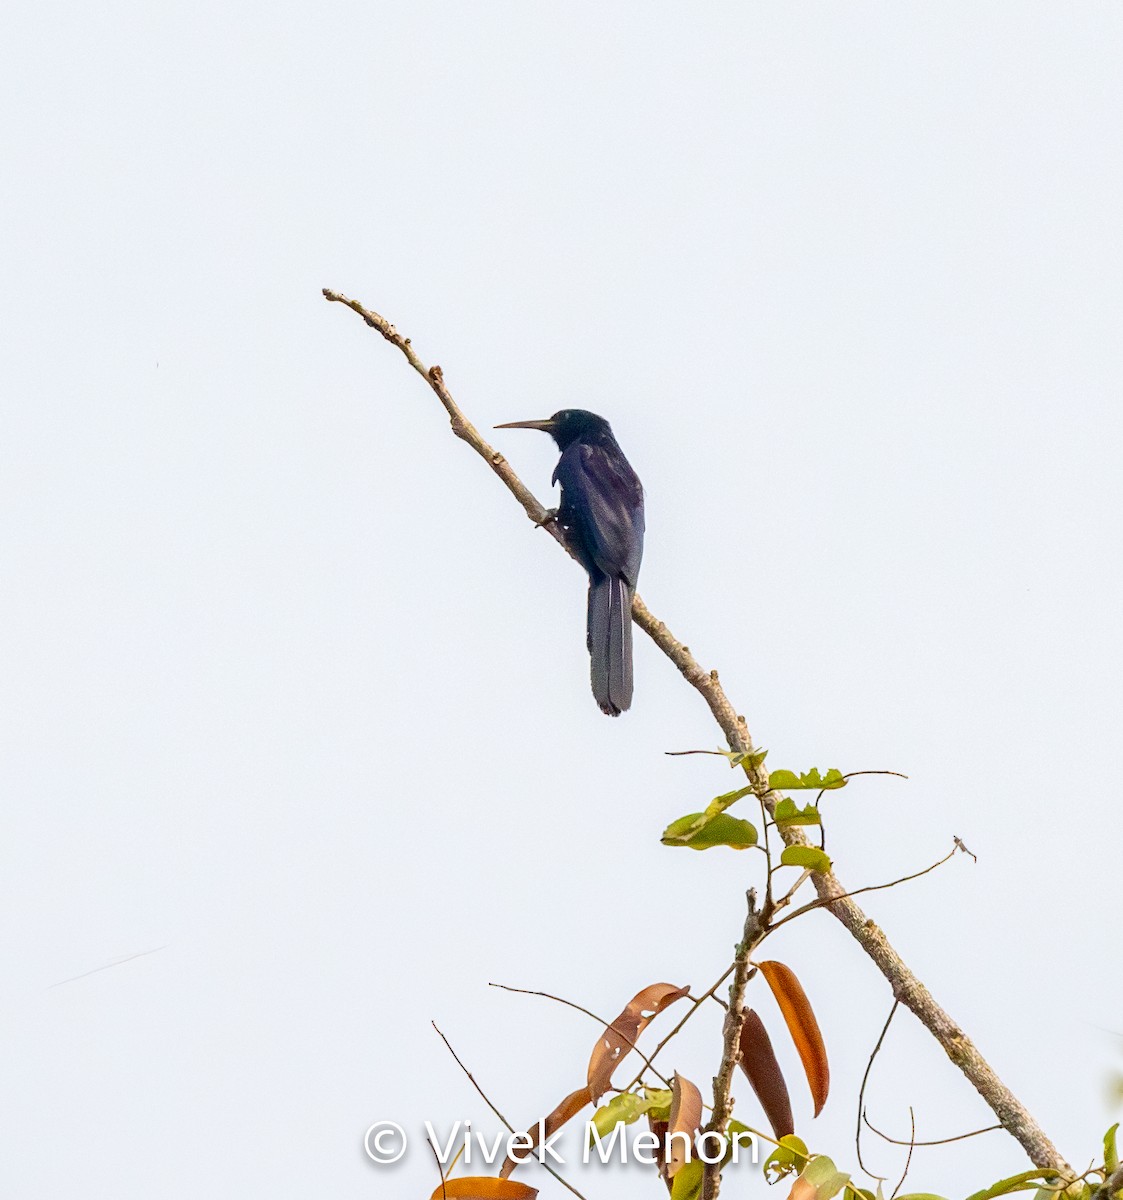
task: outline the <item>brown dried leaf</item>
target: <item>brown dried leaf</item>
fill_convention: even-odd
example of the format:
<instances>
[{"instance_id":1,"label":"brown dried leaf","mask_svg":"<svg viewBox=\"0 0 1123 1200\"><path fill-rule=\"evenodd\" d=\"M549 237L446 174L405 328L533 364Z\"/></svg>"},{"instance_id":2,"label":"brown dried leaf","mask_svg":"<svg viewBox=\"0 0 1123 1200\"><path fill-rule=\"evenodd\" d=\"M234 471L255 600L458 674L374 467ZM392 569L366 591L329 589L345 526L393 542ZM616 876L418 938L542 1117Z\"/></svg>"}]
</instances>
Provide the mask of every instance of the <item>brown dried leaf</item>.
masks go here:
<instances>
[{"instance_id":1,"label":"brown dried leaf","mask_svg":"<svg viewBox=\"0 0 1123 1200\"><path fill-rule=\"evenodd\" d=\"M760 1103L777 1139L795 1132L789 1093L766 1028L757 1013L750 1009L745 1012L740 1037L740 1064Z\"/></svg>"},{"instance_id":2,"label":"brown dried leaf","mask_svg":"<svg viewBox=\"0 0 1123 1200\"><path fill-rule=\"evenodd\" d=\"M589 1062L587 1077L591 1101L596 1104L611 1084L612 1073L618 1061L632 1049L639 1035L651 1020L672 1003L688 993L689 987L679 987L666 983L656 983L636 994L596 1044Z\"/></svg>"},{"instance_id":3,"label":"brown dried leaf","mask_svg":"<svg viewBox=\"0 0 1123 1200\"><path fill-rule=\"evenodd\" d=\"M498 1200L533 1200L538 1194L538 1190L522 1183L500 1178L488 1177L458 1177L447 1180L433 1192L430 1200Z\"/></svg>"},{"instance_id":4,"label":"brown dried leaf","mask_svg":"<svg viewBox=\"0 0 1123 1200\"><path fill-rule=\"evenodd\" d=\"M520 1151L520 1157L516 1159L509 1155L504 1161L499 1173L500 1178L505 1179L509 1177L518 1163L524 1161L539 1143L544 1129L546 1140L562 1126L591 1102L588 1088L584 1087L571 1093L545 1118L544 1122L539 1122L526 1132L530 1145L526 1151Z\"/></svg>"},{"instance_id":5,"label":"brown dried leaf","mask_svg":"<svg viewBox=\"0 0 1123 1200\"><path fill-rule=\"evenodd\" d=\"M672 1080L672 1099L669 1117L670 1154L667 1164L667 1173L672 1179L688 1160L688 1153L682 1137L676 1137L675 1134L685 1134L691 1146L701 1123L702 1107L702 1098L699 1090L693 1083L676 1073Z\"/></svg>"},{"instance_id":6,"label":"brown dried leaf","mask_svg":"<svg viewBox=\"0 0 1123 1200\"><path fill-rule=\"evenodd\" d=\"M757 964L777 1001L801 1059L814 1102L814 1115L818 1117L827 1098L829 1090L829 1068L826 1051L818 1024L806 995L794 972L786 965L777 961L768 961Z\"/></svg>"}]
</instances>

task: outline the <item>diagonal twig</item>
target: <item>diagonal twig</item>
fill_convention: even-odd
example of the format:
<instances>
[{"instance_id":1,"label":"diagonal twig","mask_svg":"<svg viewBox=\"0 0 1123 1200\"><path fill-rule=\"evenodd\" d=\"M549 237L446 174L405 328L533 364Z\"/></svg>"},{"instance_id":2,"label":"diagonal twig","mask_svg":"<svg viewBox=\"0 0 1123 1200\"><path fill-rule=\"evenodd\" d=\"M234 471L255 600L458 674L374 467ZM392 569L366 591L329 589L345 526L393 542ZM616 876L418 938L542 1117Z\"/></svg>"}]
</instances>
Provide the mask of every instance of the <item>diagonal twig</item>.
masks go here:
<instances>
[{"instance_id":1,"label":"diagonal twig","mask_svg":"<svg viewBox=\"0 0 1123 1200\"><path fill-rule=\"evenodd\" d=\"M831 900L818 899L800 907L771 925L773 931L789 921L814 910L853 896L869 892L888 889L921 877L935 870L949 861L961 849L956 838L957 843L949 853L939 860L925 868L885 883L865 886L846 893Z\"/></svg>"},{"instance_id":2,"label":"diagonal twig","mask_svg":"<svg viewBox=\"0 0 1123 1200\"><path fill-rule=\"evenodd\" d=\"M447 1038L434 1021L432 1026L461 1070L488 1107L492 1112L512 1134L517 1132L514 1127L498 1109L483 1090L470 1071L459 1057ZM582 1194L552 1167L544 1161L539 1160L544 1169L568 1190L580 1200L585 1200Z\"/></svg>"}]
</instances>

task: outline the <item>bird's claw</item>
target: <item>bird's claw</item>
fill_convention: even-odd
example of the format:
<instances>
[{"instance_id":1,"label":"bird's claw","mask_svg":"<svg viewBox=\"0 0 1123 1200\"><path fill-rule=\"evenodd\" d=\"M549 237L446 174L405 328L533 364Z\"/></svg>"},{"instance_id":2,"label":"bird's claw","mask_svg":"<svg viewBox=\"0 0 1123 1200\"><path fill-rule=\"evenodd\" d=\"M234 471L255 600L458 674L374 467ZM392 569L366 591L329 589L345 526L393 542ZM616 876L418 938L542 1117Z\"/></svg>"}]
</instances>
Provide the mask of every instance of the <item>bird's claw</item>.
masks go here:
<instances>
[{"instance_id":1,"label":"bird's claw","mask_svg":"<svg viewBox=\"0 0 1123 1200\"><path fill-rule=\"evenodd\" d=\"M559 510L555 508L544 510L542 517L534 521L535 525L539 527L544 527L557 522L559 514Z\"/></svg>"}]
</instances>

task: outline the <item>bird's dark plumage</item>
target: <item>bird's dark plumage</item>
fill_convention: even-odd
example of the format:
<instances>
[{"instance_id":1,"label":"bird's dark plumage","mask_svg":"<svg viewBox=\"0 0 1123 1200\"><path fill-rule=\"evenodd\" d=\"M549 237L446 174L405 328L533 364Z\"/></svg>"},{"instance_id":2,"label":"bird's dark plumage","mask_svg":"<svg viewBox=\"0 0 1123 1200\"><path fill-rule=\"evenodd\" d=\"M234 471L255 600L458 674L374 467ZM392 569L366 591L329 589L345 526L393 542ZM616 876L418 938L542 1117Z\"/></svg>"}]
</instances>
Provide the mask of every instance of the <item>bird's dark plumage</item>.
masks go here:
<instances>
[{"instance_id":1,"label":"bird's dark plumage","mask_svg":"<svg viewBox=\"0 0 1123 1200\"><path fill-rule=\"evenodd\" d=\"M551 434L562 453L552 479L562 488L558 518L573 554L589 574L587 632L593 694L603 713L616 716L630 706L633 691L632 664L631 608L642 555L644 528L643 491L639 479L624 456L606 420L584 409L561 410L546 421L515 422L498 428L537 428Z\"/></svg>"}]
</instances>

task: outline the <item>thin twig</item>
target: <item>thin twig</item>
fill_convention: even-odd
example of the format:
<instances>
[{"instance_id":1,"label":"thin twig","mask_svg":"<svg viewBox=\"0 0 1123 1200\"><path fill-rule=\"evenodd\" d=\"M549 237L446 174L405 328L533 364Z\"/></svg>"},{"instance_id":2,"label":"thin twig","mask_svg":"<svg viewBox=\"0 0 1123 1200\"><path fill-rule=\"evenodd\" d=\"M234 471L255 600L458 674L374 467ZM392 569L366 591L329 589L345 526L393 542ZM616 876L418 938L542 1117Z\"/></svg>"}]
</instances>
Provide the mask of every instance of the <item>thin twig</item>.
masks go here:
<instances>
[{"instance_id":1,"label":"thin twig","mask_svg":"<svg viewBox=\"0 0 1123 1200\"><path fill-rule=\"evenodd\" d=\"M489 983L487 986L512 993L530 995L548 999L577 1011L589 1017L608 1031L612 1031L634 1051L638 1054L645 1064L668 1089L673 1085L655 1068L651 1061L639 1048L636 1042L629 1038L619 1030L613 1029L613 1022L608 1022L586 1008L570 1000L540 990L518 988L498 983Z\"/></svg>"},{"instance_id":2,"label":"thin twig","mask_svg":"<svg viewBox=\"0 0 1123 1200\"><path fill-rule=\"evenodd\" d=\"M868 892L888 889L921 877L935 870L950 860L960 850L957 843L948 854L936 862L921 870L886 883L866 886L830 899L819 899L812 901L789 914L771 927L773 931L789 921L816 909L826 907L844 899Z\"/></svg>"},{"instance_id":3,"label":"thin twig","mask_svg":"<svg viewBox=\"0 0 1123 1200\"><path fill-rule=\"evenodd\" d=\"M494 1114L506 1127L512 1133L516 1132L513 1126L497 1108L483 1090L474 1077L456 1053L449 1041L434 1021L430 1021L432 1026L446 1046L453 1058L481 1097Z\"/></svg>"},{"instance_id":4,"label":"thin twig","mask_svg":"<svg viewBox=\"0 0 1123 1200\"><path fill-rule=\"evenodd\" d=\"M432 1153L440 1175L441 1181L441 1190L442 1200L447 1200L446 1178L444 1170L440 1160L440 1157L432 1140L432 1138L427 1136L426 1143L429 1147Z\"/></svg>"},{"instance_id":5,"label":"thin twig","mask_svg":"<svg viewBox=\"0 0 1123 1200\"><path fill-rule=\"evenodd\" d=\"M887 1142L894 1145L903 1146L914 1145L920 1147L934 1147L949 1144L968 1139L990 1132L1000 1130L1004 1128L1001 1124L995 1124L976 1130L946 1138L920 1141L908 1141L892 1138L873 1125L869 1119L867 1110L863 1109L861 1115L862 1120L870 1130Z\"/></svg>"},{"instance_id":6,"label":"thin twig","mask_svg":"<svg viewBox=\"0 0 1123 1200\"><path fill-rule=\"evenodd\" d=\"M912 1156L916 1145L915 1138L916 1126L914 1109L910 1104L909 1108L911 1131L911 1139L908 1146L908 1150L903 1171L897 1185L891 1195L890 1200L895 1200L903 1185L910 1169Z\"/></svg>"},{"instance_id":7,"label":"thin twig","mask_svg":"<svg viewBox=\"0 0 1123 1200\"><path fill-rule=\"evenodd\" d=\"M880 1050L900 1002L895 998L893 1004L880 1034L868 1060L860 1088L858 1100L858 1118L856 1126L856 1148L858 1161L862 1170L872 1178L883 1181L885 1177L875 1175L866 1168L862 1159L861 1148L861 1128L864 1098L865 1091L875 1058Z\"/></svg>"},{"instance_id":8,"label":"thin twig","mask_svg":"<svg viewBox=\"0 0 1123 1200\"><path fill-rule=\"evenodd\" d=\"M448 1039L434 1022L430 1023L462 1071L488 1107L493 1113L512 1134L517 1132L514 1127L498 1109L483 1090L466 1066L456 1053ZM544 1160L540 1159L540 1163L549 1174L581 1200L585 1200L584 1196Z\"/></svg>"},{"instance_id":9,"label":"thin twig","mask_svg":"<svg viewBox=\"0 0 1123 1200\"><path fill-rule=\"evenodd\" d=\"M813 872L810 868L806 868L793 884L786 894L779 899L775 905L774 911L778 911L782 908L787 906L792 900L797 890L812 876Z\"/></svg>"},{"instance_id":10,"label":"thin twig","mask_svg":"<svg viewBox=\"0 0 1123 1200\"><path fill-rule=\"evenodd\" d=\"M848 781L855 777L869 775L890 775L908 780L908 776L902 773L890 770L864 770L847 773L842 776L843 780ZM821 809L822 800L827 791L840 790L836 787L824 787L819 790L814 803L816 810ZM825 851L826 841L826 829L821 820L818 827L820 837L819 848Z\"/></svg>"},{"instance_id":11,"label":"thin twig","mask_svg":"<svg viewBox=\"0 0 1123 1200\"><path fill-rule=\"evenodd\" d=\"M773 874L774 870L771 850L769 813L763 795L755 793L760 807L762 826L762 839L761 844L766 858L765 897L762 915L762 923L767 927L771 926L773 916L777 906L774 901L773 884Z\"/></svg>"},{"instance_id":12,"label":"thin twig","mask_svg":"<svg viewBox=\"0 0 1123 1200\"><path fill-rule=\"evenodd\" d=\"M963 842L957 835L954 839L956 845L960 850L968 855L976 862L979 861L977 857Z\"/></svg>"},{"instance_id":13,"label":"thin twig","mask_svg":"<svg viewBox=\"0 0 1123 1200\"><path fill-rule=\"evenodd\" d=\"M918 1017L995 1113L1006 1129L1018 1140L1034 1164L1071 1178L1074 1172L1026 1108L1004 1084L964 1032L952 1020L902 960L879 927L856 905L832 871L814 876L814 885L825 905L859 943L888 981L895 996ZM780 795L770 789L762 760L754 758L755 748L746 723L725 694L715 670L706 671L689 651L636 595L633 600L632 619L644 630L706 703L733 752L746 755L742 765L750 782L772 812ZM440 367L426 368L410 345L385 318L334 290L322 289L326 300L346 305L406 356L407 361L428 383L449 415L452 431L486 460L534 523L544 525L565 550L564 535L502 455L488 444L467 420L448 391ZM801 828L789 825L779 831L787 845L806 846L810 844Z\"/></svg>"}]
</instances>

